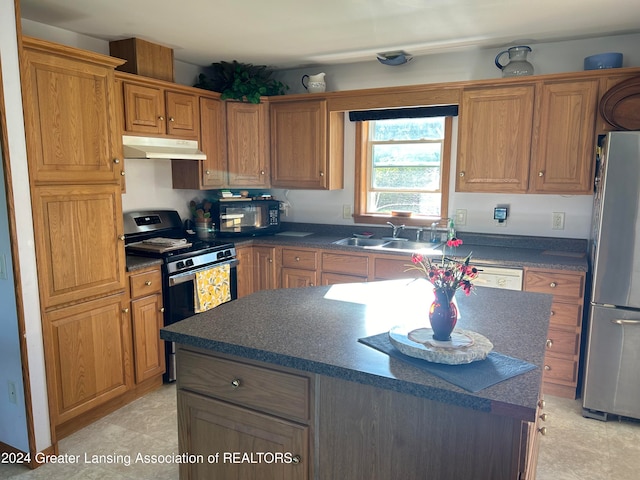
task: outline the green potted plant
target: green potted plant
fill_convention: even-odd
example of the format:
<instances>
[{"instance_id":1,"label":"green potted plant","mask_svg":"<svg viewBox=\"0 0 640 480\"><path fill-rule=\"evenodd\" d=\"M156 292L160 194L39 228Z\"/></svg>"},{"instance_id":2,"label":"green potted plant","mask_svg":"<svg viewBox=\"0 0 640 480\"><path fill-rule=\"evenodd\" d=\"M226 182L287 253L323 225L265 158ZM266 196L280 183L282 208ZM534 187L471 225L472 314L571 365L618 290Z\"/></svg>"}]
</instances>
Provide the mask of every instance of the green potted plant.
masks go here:
<instances>
[{"instance_id":1,"label":"green potted plant","mask_svg":"<svg viewBox=\"0 0 640 480\"><path fill-rule=\"evenodd\" d=\"M260 96L282 95L290 88L283 83L272 78L273 70L264 65L254 65L235 61L229 62L223 61L211 64L211 77L204 74L199 75L198 82L193 86L222 93L221 99L232 99L254 103L260 103Z\"/></svg>"}]
</instances>

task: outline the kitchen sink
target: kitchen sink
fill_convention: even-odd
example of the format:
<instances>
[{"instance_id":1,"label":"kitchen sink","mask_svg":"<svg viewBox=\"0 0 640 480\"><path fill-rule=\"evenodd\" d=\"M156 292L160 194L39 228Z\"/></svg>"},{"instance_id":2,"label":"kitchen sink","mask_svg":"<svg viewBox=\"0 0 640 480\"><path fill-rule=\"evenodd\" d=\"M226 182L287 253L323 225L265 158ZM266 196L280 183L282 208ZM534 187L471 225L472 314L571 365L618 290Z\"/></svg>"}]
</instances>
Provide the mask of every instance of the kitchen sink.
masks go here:
<instances>
[{"instance_id":1,"label":"kitchen sink","mask_svg":"<svg viewBox=\"0 0 640 480\"><path fill-rule=\"evenodd\" d=\"M334 244L346 246L371 247L375 247L389 242L383 239L359 238L351 237L353 238L346 238L333 242Z\"/></svg>"},{"instance_id":2,"label":"kitchen sink","mask_svg":"<svg viewBox=\"0 0 640 480\"><path fill-rule=\"evenodd\" d=\"M439 243L418 242L401 239L391 240L387 238L378 239L366 238L346 238L333 242L336 245L361 247L369 249L410 252L419 252L429 254L441 254L439 247L443 244Z\"/></svg>"}]
</instances>

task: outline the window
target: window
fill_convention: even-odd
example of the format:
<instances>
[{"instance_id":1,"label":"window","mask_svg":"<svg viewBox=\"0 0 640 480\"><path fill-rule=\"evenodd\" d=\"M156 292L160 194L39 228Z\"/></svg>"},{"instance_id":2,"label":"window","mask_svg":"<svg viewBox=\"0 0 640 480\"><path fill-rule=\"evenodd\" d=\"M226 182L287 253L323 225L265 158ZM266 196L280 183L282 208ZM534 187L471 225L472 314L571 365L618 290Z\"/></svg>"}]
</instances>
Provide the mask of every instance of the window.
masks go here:
<instances>
[{"instance_id":1,"label":"window","mask_svg":"<svg viewBox=\"0 0 640 480\"><path fill-rule=\"evenodd\" d=\"M422 224L448 217L447 209L452 121L450 116L378 119L361 121L357 124L356 135L359 147L356 152L356 202L355 221L363 223L384 223L390 219L393 211L411 212L411 219L402 219L405 224Z\"/></svg>"}]
</instances>

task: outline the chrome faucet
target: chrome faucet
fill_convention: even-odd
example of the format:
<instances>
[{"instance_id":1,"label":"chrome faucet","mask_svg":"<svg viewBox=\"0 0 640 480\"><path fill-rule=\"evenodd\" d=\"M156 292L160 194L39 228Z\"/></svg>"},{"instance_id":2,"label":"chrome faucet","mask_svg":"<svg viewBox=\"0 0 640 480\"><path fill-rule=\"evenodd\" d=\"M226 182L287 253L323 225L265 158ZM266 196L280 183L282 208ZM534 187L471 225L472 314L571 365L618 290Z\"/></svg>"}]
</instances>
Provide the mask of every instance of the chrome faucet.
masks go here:
<instances>
[{"instance_id":1,"label":"chrome faucet","mask_svg":"<svg viewBox=\"0 0 640 480\"><path fill-rule=\"evenodd\" d=\"M392 222L387 222L387 224L391 226L393 230L392 231L392 238L397 238L398 232L399 230L403 230L405 227L405 225L404 224L399 226L394 225Z\"/></svg>"}]
</instances>

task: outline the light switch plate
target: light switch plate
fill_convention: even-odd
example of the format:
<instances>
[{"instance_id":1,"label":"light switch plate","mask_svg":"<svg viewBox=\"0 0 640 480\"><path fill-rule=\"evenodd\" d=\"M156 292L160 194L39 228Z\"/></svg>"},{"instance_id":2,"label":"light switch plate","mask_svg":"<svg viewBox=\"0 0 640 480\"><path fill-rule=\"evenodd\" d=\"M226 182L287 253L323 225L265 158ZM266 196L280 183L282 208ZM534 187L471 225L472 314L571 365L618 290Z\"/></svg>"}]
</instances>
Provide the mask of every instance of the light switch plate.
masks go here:
<instances>
[{"instance_id":1,"label":"light switch plate","mask_svg":"<svg viewBox=\"0 0 640 480\"><path fill-rule=\"evenodd\" d=\"M455 225L459 226L463 226L466 225L467 215L467 210L465 209L456 209Z\"/></svg>"}]
</instances>

